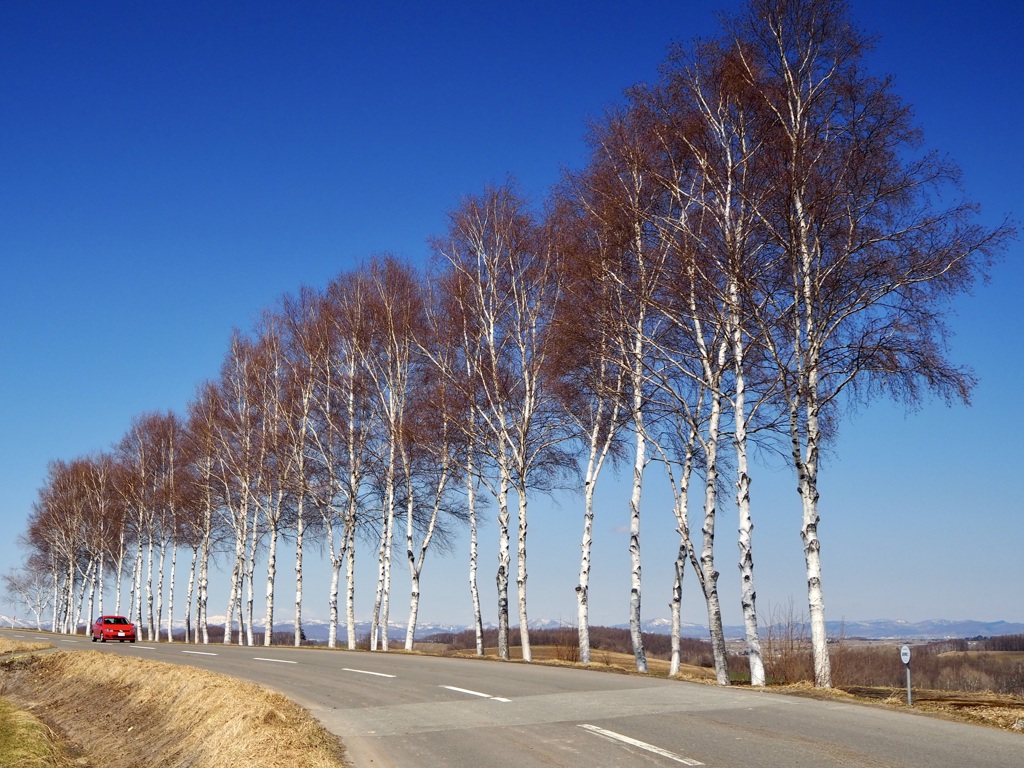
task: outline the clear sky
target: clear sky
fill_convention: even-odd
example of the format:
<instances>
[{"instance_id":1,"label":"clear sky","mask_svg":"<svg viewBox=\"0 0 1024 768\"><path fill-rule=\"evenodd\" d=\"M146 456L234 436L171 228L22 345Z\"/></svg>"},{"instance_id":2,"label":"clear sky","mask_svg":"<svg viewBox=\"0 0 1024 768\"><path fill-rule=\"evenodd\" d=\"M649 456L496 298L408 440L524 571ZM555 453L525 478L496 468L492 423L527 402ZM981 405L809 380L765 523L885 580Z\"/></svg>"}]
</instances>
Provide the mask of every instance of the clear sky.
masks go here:
<instances>
[{"instance_id":1,"label":"clear sky","mask_svg":"<svg viewBox=\"0 0 1024 768\"><path fill-rule=\"evenodd\" d=\"M232 326L247 328L260 310L304 284L319 286L373 254L387 251L418 263L459 198L511 174L539 202L563 168L581 165L586 121L619 101L625 86L653 79L669 43L715 32L715 12L736 8L733 2L527 2L511 3L1 3L0 12L0 372L0 572L21 562L16 543L51 458L68 459L110 446L126 432L132 417L151 410L184 410L199 381L217 374ZM985 285L955 305L953 359L973 367L981 380L970 409L930 401L912 415L880 402L848 418L823 470L821 488L824 589L828 619L963 619L1024 621L1024 515L1019 491L1023 418L1020 403L1024 268L1018 241ZM853 2L860 26L881 37L869 65L896 76L896 90L913 105L929 146L949 153L964 169L964 185L989 224L1024 215L1024 9L1014 0L972 4L933 0ZM799 501L791 473L777 462L754 476L755 556L759 609L805 604ZM537 497L530 506L530 617L574 621L581 501ZM608 483L597 510L592 606L595 624L628 620L627 493L621 481ZM674 538L654 469L646 495L642 537L645 619L668 615ZM464 539L451 555L426 564L422 620L469 623ZM717 552L726 623L740 621L733 509L723 503ZM496 525L484 530L480 575L486 621L495 621ZM313 563L306 579L306 615L326 617L327 569ZM706 622L692 574L687 575L684 621ZM398 562L392 618L404 618L408 578ZM369 617L374 583L369 572L360 577L358 617ZM279 578L279 616L287 617L292 594L287 562ZM213 594L209 611L222 614L226 595Z\"/></svg>"}]
</instances>

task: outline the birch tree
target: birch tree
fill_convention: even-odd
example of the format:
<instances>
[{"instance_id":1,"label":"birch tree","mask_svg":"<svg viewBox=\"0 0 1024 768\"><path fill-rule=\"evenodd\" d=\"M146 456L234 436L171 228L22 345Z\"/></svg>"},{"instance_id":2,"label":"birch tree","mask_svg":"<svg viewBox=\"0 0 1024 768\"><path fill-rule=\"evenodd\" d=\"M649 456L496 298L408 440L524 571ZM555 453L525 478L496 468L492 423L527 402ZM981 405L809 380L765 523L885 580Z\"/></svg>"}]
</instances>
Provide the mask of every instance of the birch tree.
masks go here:
<instances>
[{"instance_id":1,"label":"birch tree","mask_svg":"<svg viewBox=\"0 0 1024 768\"><path fill-rule=\"evenodd\" d=\"M251 622L251 596L247 603L249 610L243 610L242 601L247 584L251 594L251 569L259 536L259 522L253 497L262 472L258 399L253 390L258 362L253 343L236 330L232 336L213 404L217 410L215 418L216 462L214 469L220 503L217 509L222 521L232 532L234 551L226 613L224 643L233 643L233 622L237 613L239 625L238 643L252 645L254 641Z\"/></svg>"},{"instance_id":2,"label":"birch tree","mask_svg":"<svg viewBox=\"0 0 1024 768\"><path fill-rule=\"evenodd\" d=\"M940 155L921 151L922 139L908 108L893 92L891 79L871 76L864 65L870 40L852 24L847 6L839 0L752 0L727 26L744 76L771 120L769 151L778 183L769 203L756 212L784 259L785 289L776 293L777 305L761 315L779 372L802 508L801 534L807 578L809 616L816 686L831 686L822 579L818 478L824 421L835 413L844 390L865 398L879 392L913 400L929 389L949 399L967 400L974 381L970 373L946 360L944 316L950 299L985 274L992 258L1013 232L1007 224L986 229L977 222L976 209L958 193L959 170Z\"/></svg>"},{"instance_id":3,"label":"birch tree","mask_svg":"<svg viewBox=\"0 0 1024 768\"><path fill-rule=\"evenodd\" d=\"M677 48L664 65L662 85L649 95L659 116L667 161L663 182L674 203L666 227L700 263L682 267L701 281L696 291L714 299L697 309L692 297L682 314L692 316L693 334L698 343L705 389L711 396L711 419L707 425L721 425L720 398L726 398L732 406L733 441L736 458L736 502L739 518L741 597L752 685L765 684L758 632L753 571L752 523L747 432L772 393L770 384L748 403L752 349L757 354L757 324L751 320L750 304L764 301L763 276L773 268L755 212L763 205L768 187L764 164L759 162L765 126L734 51L714 40L697 46L693 51ZM712 363L702 327L718 328L717 357L720 363L727 354L732 377L726 390L720 391L726 372L719 363ZM724 638L715 638L716 658L724 663ZM702 584L711 598L718 598L713 584L702 577ZM709 578L716 574L713 568L704 567L703 576ZM772 382L772 376L758 376L757 383ZM702 441L706 453L718 447ZM717 474L712 462L706 469ZM720 669L719 679L728 679ZM709 619L712 628L719 622Z\"/></svg>"},{"instance_id":4,"label":"birch tree","mask_svg":"<svg viewBox=\"0 0 1024 768\"><path fill-rule=\"evenodd\" d=\"M616 344L613 303L617 288L611 274L610 253L615 238L596 213L602 199L579 200L580 186L569 183L558 192L552 215L556 217L563 289L555 318L553 368L561 373L557 378L557 393L577 441L585 451L582 481L584 509L579 576L577 587L577 628L580 664L589 664L591 659L589 605L589 590L594 518L594 503L598 479L607 459L620 456L625 369Z\"/></svg>"},{"instance_id":5,"label":"birch tree","mask_svg":"<svg viewBox=\"0 0 1024 768\"><path fill-rule=\"evenodd\" d=\"M285 296L281 312L285 334L285 363L288 368L287 378L288 387L286 428L288 432L287 444L293 453L295 489L295 604L294 645L299 646L302 640L303 576L304 545L307 528L312 522L307 516L306 503L314 497L312 489L316 483L316 465L312 458L315 447L314 436L316 412L316 393L319 383L318 368L329 353L328 339L320 306L323 301L319 293L308 288L302 290L297 297Z\"/></svg>"},{"instance_id":6,"label":"birch tree","mask_svg":"<svg viewBox=\"0 0 1024 768\"><path fill-rule=\"evenodd\" d=\"M256 498L267 526L267 555L264 628L264 646L272 645L273 637L278 544L284 532L291 529L296 497L302 493L302 481L298 476L304 446L297 442L301 435L292 426L292 399L293 384L285 346L283 321L278 313L265 312L260 325L258 346L260 354L255 386L258 408L261 414L260 444L265 448L259 453L264 469L259 473L260 485L257 489Z\"/></svg>"},{"instance_id":7,"label":"birch tree","mask_svg":"<svg viewBox=\"0 0 1024 768\"><path fill-rule=\"evenodd\" d=\"M124 511L118 500L114 484L115 467L112 455L108 453L100 453L86 459L82 476L82 482L89 513L88 531L89 539L89 548L97 560L96 575L97 581L98 613L103 614L104 581L106 559L109 554L114 562L115 581L117 585L118 606L115 610L119 611L120 581L125 553Z\"/></svg>"},{"instance_id":8,"label":"birch tree","mask_svg":"<svg viewBox=\"0 0 1024 768\"><path fill-rule=\"evenodd\" d=\"M557 445L564 437L546 375L551 320L559 290L554 256L535 221L510 183L467 200L450 215L448 235L435 241L435 249L466 282L463 309L474 329L472 337L480 341L480 353L474 357L474 376L481 399L480 418L487 435L482 447L496 466L498 475L493 490L498 505L499 549L497 577L499 657L508 659L511 518L508 492L514 489L517 497L517 581L520 635L523 659L531 661L527 606L527 530L528 488L543 487L543 476L565 464Z\"/></svg>"},{"instance_id":9,"label":"birch tree","mask_svg":"<svg viewBox=\"0 0 1024 768\"><path fill-rule=\"evenodd\" d=\"M361 519L368 446L372 427L372 390L361 362L368 344L368 316L364 309L365 283L354 274L341 274L329 284L322 306L329 352L318 361L317 420L311 437L315 446L314 453L322 480L315 495L326 531L332 569L329 603L331 622L328 645L334 647L338 618L338 592L342 565L346 566L346 610L347 642L349 649L355 649L355 538Z\"/></svg>"},{"instance_id":10,"label":"birch tree","mask_svg":"<svg viewBox=\"0 0 1024 768\"><path fill-rule=\"evenodd\" d=\"M484 656L484 639L482 615L478 584L478 509L480 505L479 489L484 452L480 450L482 436L480 387L475 373L481 364L482 344L482 331L469 310L473 288L468 275L458 270L442 268L430 277L434 293L426 305L431 343L424 351L431 361L431 367L446 383L445 431L449 439L456 430L461 436L453 441L461 446L462 466L466 497L466 515L469 531L469 562L468 583L470 591L476 655ZM444 253L444 240L433 240L434 255Z\"/></svg>"},{"instance_id":11,"label":"birch tree","mask_svg":"<svg viewBox=\"0 0 1024 768\"><path fill-rule=\"evenodd\" d=\"M379 639L382 650L388 651L388 637L391 579L391 559L396 521L400 516L398 488L399 474L404 469L406 477L411 479L411 465L406 426L408 415L411 383L418 361L417 336L422 336L424 323L423 300L418 278L410 267L390 257L371 260L365 270L366 281L365 306L370 315L368 344L360 361L372 385L380 440L380 495L382 504L381 525L378 552L378 582L371 623L370 648L376 651ZM412 482L406 485L407 516L415 505Z\"/></svg>"},{"instance_id":12,"label":"birch tree","mask_svg":"<svg viewBox=\"0 0 1024 768\"><path fill-rule=\"evenodd\" d=\"M29 543L24 535L21 540L23 544L27 544L33 549L20 568L12 568L3 575L3 585L7 598L12 604L23 606L34 615L35 626L38 631L43 631L43 614L53 606L53 586L52 573L44 553L36 550L34 545Z\"/></svg>"},{"instance_id":13,"label":"birch tree","mask_svg":"<svg viewBox=\"0 0 1024 768\"><path fill-rule=\"evenodd\" d=\"M402 452L406 490L405 541L410 580L410 605L404 650L413 651L419 612L421 578L428 551L449 548L450 523L465 518L455 506L450 487L459 476L460 432L456 425L458 398L447 380L430 367L421 367L413 389L405 432L405 446Z\"/></svg>"},{"instance_id":14,"label":"birch tree","mask_svg":"<svg viewBox=\"0 0 1024 768\"><path fill-rule=\"evenodd\" d=\"M651 223L663 202L652 165L656 139L648 113L638 109L622 109L608 113L602 122L594 126L588 140L592 149L588 170L577 178L579 200L588 201L590 213L608 240L607 275L613 286L609 299L614 340L624 372L624 404L634 435L632 482L629 506L630 605L630 631L637 672L648 671L641 630L642 574L640 548L641 503L644 473L648 462L648 438L645 414L649 400L649 339L658 337L660 318L652 308L669 251Z\"/></svg>"},{"instance_id":15,"label":"birch tree","mask_svg":"<svg viewBox=\"0 0 1024 768\"><path fill-rule=\"evenodd\" d=\"M222 411L220 392L215 383L208 381L199 386L195 398L189 403L186 427L186 439L189 465L193 481L197 514L190 519L189 524L198 543L198 563L196 571L196 619L194 641L209 644L208 610L210 561L217 541L215 537L215 510L220 508L218 493L221 487L219 483L218 420Z\"/></svg>"}]
</instances>

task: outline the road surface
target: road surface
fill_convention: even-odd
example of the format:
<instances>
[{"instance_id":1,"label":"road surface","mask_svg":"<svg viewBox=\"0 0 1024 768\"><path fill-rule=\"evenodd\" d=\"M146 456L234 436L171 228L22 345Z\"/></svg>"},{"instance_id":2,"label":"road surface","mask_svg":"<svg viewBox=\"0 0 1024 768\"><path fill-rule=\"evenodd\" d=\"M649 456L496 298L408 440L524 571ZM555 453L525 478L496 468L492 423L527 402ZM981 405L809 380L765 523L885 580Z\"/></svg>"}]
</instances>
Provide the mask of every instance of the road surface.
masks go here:
<instances>
[{"instance_id":1,"label":"road surface","mask_svg":"<svg viewBox=\"0 0 1024 768\"><path fill-rule=\"evenodd\" d=\"M383 767L418 768L512 766L518 768L648 766L704 765L710 768L860 768L1023 768L1024 735L882 708L774 694L769 692L557 667L412 655L302 649L154 643L94 644L82 636L45 636L5 629L4 635L28 640L49 639L59 650L95 650L190 665L257 682L284 694L306 708L343 741L356 768Z\"/></svg>"}]
</instances>

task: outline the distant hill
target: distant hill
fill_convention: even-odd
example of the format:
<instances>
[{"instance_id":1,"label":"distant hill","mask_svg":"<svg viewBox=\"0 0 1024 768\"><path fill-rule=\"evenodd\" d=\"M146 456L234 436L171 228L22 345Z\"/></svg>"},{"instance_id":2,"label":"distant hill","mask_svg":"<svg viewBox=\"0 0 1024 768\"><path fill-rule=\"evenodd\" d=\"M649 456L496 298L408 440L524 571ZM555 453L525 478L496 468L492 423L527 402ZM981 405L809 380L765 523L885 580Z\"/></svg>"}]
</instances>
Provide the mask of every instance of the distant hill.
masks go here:
<instances>
[{"instance_id":1,"label":"distant hill","mask_svg":"<svg viewBox=\"0 0 1024 768\"><path fill-rule=\"evenodd\" d=\"M985 622L970 620L954 621L941 619L916 622L883 619L867 621L826 621L826 628L830 638L844 637L848 638L913 640L966 638L980 636L990 637L1013 634L1024 634L1024 623L1010 623L1005 621ZM668 634L671 630L671 623L664 618L641 622L644 631ZM681 635L687 637L706 637L708 633L706 625L688 624L681 627ZM741 639L745 636L744 626L724 626L726 638ZM628 627L628 624L619 624L617 628ZM760 629L763 635L766 628L762 625Z\"/></svg>"},{"instance_id":2,"label":"distant hill","mask_svg":"<svg viewBox=\"0 0 1024 768\"><path fill-rule=\"evenodd\" d=\"M967 638L979 636L990 637L1003 635L1024 634L1024 624L1003 621L987 622L971 620L932 620L917 622L908 622L896 620L873 620L869 621L831 621L826 623L829 636L883 640L921 640ZM434 635L449 633L455 634L473 629L469 626L437 623L424 623L417 626L416 637L421 640ZM318 619L308 619L303 622L303 630L308 641L327 642L330 622ZM658 634L668 634L672 631L670 619L656 618L642 622L643 631ZM680 633L683 637L704 639L708 636L707 626L691 623L683 623ZM540 619L529 622L531 629L547 629L572 628L572 624L557 620ZM19 619L15 622L11 617L0 615L0 627L34 628L34 622ZM388 636L393 641L405 640L405 624L396 622L389 625ZM743 626L725 626L726 638L741 639L745 636ZM370 633L370 621L356 622L356 634L360 639ZM274 625L274 633L294 633L294 623L282 622ZM221 617L210 617L210 625L222 625L225 619ZM338 638L346 638L346 628L344 624L338 626ZM253 629L263 632L262 622L256 622ZM628 624L616 624L613 628L628 629ZM176 631L184 625L175 621ZM493 624L486 624L485 628L493 628ZM762 636L766 629L761 626Z\"/></svg>"}]
</instances>

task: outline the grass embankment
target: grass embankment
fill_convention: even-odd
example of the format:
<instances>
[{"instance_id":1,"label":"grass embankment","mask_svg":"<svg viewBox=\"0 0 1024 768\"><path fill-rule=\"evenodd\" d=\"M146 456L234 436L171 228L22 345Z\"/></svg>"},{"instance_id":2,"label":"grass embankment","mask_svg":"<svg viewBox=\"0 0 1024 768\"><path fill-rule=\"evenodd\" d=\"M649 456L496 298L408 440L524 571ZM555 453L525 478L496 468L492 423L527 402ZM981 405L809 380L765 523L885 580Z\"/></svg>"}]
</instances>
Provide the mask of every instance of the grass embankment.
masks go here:
<instances>
[{"instance_id":1,"label":"grass embankment","mask_svg":"<svg viewBox=\"0 0 1024 768\"><path fill-rule=\"evenodd\" d=\"M197 669L91 651L18 657L4 662L0 679L3 696L14 704L29 710L85 755L76 765L100 765L112 762L98 757L116 755L116 764L123 767L160 765L169 768L227 768L239 765L259 765L271 768L342 768L344 747L304 710L286 698L259 686Z\"/></svg>"},{"instance_id":2,"label":"grass embankment","mask_svg":"<svg viewBox=\"0 0 1024 768\"><path fill-rule=\"evenodd\" d=\"M61 768L72 765L71 758L48 727L28 712L17 708L7 701L0 699L0 768Z\"/></svg>"},{"instance_id":3,"label":"grass embankment","mask_svg":"<svg viewBox=\"0 0 1024 768\"><path fill-rule=\"evenodd\" d=\"M52 730L29 712L0 697L0 768L61 768L72 765L72 757ZM0 655L38 651L53 647L47 643L37 642L29 643L0 638Z\"/></svg>"}]
</instances>

